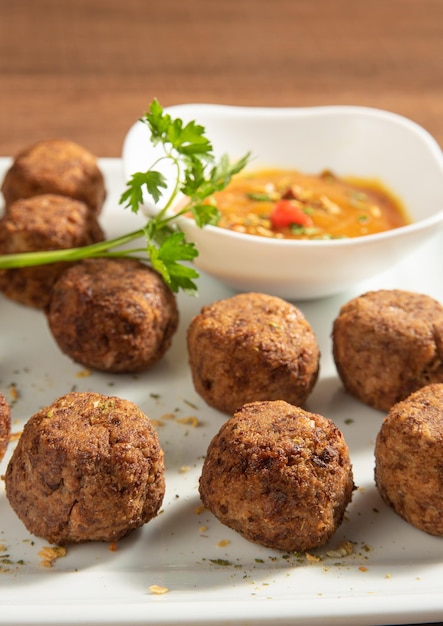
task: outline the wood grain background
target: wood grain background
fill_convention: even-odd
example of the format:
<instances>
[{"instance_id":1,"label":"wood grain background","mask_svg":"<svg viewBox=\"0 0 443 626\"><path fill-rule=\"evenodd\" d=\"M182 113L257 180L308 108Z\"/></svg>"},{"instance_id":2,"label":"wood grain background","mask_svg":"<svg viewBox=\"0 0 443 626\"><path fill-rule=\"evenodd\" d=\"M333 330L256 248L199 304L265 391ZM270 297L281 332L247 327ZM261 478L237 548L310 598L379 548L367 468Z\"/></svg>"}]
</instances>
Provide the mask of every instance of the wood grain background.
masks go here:
<instances>
[{"instance_id":1,"label":"wood grain background","mask_svg":"<svg viewBox=\"0 0 443 626\"><path fill-rule=\"evenodd\" d=\"M163 106L185 102L215 102L246 105L291 106L334 104L358 104L384 108L408 116L424 126L443 144L443 0L235 0L0 0L0 156L11 155L35 140L59 135L80 142L100 156L119 156L126 131L156 96Z\"/></svg>"}]
</instances>

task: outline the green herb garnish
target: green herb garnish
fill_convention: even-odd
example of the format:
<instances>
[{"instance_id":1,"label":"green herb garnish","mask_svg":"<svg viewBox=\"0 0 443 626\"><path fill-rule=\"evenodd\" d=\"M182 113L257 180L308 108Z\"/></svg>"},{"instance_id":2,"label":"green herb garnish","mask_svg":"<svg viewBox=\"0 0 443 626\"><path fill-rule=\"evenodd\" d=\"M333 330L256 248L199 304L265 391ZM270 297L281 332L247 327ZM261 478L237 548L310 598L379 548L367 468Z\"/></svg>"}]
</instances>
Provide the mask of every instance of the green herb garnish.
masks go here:
<instances>
[{"instance_id":1,"label":"green herb garnish","mask_svg":"<svg viewBox=\"0 0 443 626\"><path fill-rule=\"evenodd\" d=\"M150 128L152 144L162 146L163 153L146 172L135 173L127 183L119 203L137 214L143 201L143 196L146 192L157 205L168 185L164 175L155 169L161 160L169 160L175 166L176 176L172 191L159 212L148 220L144 227L119 237L79 248L0 255L0 269L19 268L65 261L77 261L87 258L127 256L150 262L151 266L161 274L166 283L175 293L181 289L190 294L195 294L197 289L194 279L198 278L198 272L187 264L198 256L198 251L193 243L187 242L176 221L179 216L191 213L199 227L218 223L219 213L213 204L205 202L214 192L224 189L234 175L244 168L250 157L249 153L232 164L225 154L216 163L211 143L205 135L205 128L194 121L184 124L180 118L172 119L154 99L141 121ZM171 214L169 210L180 193L188 198L181 210ZM144 242L139 248L121 249L125 244L143 238Z\"/></svg>"},{"instance_id":2,"label":"green herb garnish","mask_svg":"<svg viewBox=\"0 0 443 626\"><path fill-rule=\"evenodd\" d=\"M209 559L210 563L217 565L224 566L230 566L231 564L231 562L229 560L220 558L215 558L217 559Z\"/></svg>"},{"instance_id":3,"label":"green herb garnish","mask_svg":"<svg viewBox=\"0 0 443 626\"><path fill-rule=\"evenodd\" d=\"M269 194L260 192L249 192L245 194L251 200L267 202L272 201L272 197Z\"/></svg>"},{"instance_id":4,"label":"green herb garnish","mask_svg":"<svg viewBox=\"0 0 443 626\"><path fill-rule=\"evenodd\" d=\"M290 226L290 230L292 234L297 235L313 236L317 234L319 231L319 229L315 227L308 227L297 224L291 224Z\"/></svg>"}]
</instances>

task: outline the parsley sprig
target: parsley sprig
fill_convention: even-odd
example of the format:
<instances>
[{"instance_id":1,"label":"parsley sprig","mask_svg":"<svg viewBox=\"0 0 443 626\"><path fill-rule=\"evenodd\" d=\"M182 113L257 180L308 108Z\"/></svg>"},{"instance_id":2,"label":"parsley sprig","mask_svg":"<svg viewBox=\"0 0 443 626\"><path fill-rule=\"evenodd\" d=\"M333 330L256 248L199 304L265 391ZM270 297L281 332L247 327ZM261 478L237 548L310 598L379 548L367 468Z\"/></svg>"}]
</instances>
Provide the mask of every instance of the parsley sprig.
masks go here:
<instances>
[{"instance_id":1,"label":"parsley sprig","mask_svg":"<svg viewBox=\"0 0 443 626\"><path fill-rule=\"evenodd\" d=\"M194 295L197 291L195 280L200 275L190 263L199 255L194 243L188 242L177 224L177 217L191 213L198 226L217 225L220 215L213 203L207 201L215 192L225 188L233 176L241 171L249 160L249 153L232 164L226 153L216 162L211 143L205 134L205 128L194 121L184 124L180 118L173 119L155 99L141 121L149 127L151 143L162 146L162 153L146 172L138 172L132 175L118 203L137 214L146 194L151 197L155 205L159 203L168 187L164 174L156 168L163 159L171 162L176 173L174 184L161 208L154 216L149 218L143 227L120 237L78 248L0 255L0 269L20 268L63 261L78 261L86 258L127 256L147 261L156 269L174 292L181 290ZM186 199L177 212L170 210L181 193ZM139 239L144 240L142 245L131 249L122 247Z\"/></svg>"}]
</instances>

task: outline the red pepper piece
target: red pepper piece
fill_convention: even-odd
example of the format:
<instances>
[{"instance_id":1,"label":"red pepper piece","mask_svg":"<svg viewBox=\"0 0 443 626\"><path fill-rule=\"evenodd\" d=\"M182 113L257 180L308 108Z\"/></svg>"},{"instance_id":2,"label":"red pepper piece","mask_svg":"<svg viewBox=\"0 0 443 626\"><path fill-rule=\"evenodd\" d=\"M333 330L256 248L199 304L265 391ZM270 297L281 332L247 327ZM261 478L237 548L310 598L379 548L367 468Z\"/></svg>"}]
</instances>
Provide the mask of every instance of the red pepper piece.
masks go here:
<instances>
[{"instance_id":1,"label":"red pepper piece","mask_svg":"<svg viewBox=\"0 0 443 626\"><path fill-rule=\"evenodd\" d=\"M295 205L290 200L284 199L280 199L276 204L270 216L271 223L273 228L281 228L288 227L294 224L302 226L309 227L313 225L313 221L310 216L305 213L300 207Z\"/></svg>"}]
</instances>

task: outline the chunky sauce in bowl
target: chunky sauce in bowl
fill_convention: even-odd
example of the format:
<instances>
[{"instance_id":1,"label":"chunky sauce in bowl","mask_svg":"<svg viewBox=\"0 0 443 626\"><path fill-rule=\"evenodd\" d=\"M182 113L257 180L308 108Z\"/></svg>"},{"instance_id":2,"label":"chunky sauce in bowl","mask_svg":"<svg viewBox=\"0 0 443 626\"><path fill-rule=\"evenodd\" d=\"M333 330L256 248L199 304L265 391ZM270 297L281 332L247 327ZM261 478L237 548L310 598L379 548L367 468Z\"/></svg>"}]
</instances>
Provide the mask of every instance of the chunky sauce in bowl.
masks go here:
<instances>
[{"instance_id":1,"label":"chunky sauce in bowl","mask_svg":"<svg viewBox=\"0 0 443 626\"><path fill-rule=\"evenodd\" d=\"M303 174L293 170L267 169L236 176L223 191L218 192L211 198L220 212L219 227L243 233L273 238L298 239L331 239L357 237L381 232L403 226L411 222L401 202L381 184L376 181L353 178L338 178L328 170L318 175Z\"/></svg>"}]
</instances>

